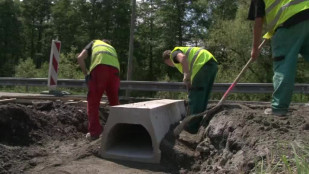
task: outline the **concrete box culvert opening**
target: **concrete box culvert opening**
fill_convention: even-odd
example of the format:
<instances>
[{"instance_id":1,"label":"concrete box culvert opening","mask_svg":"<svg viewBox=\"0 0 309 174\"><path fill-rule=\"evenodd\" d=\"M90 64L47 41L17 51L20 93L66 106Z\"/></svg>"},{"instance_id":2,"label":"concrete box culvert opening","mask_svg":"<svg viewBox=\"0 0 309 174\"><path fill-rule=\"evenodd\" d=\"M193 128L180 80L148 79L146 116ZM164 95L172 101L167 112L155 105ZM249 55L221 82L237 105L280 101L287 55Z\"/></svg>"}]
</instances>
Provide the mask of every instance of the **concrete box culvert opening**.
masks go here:
<instances>
[{"instance_id":1,"label":"concrete box culvert opening","mask_svg":"<svg viewBox=\"0 0 309 174\"><path fill-rule=\"evenodd\" d=\"M120 105L110 107L110 113L103 132L100 154L103 158L111 159L135 161L147 163L160 163L161 156L160 143L169 129L170 125L174 124L180 120L185 113L184 100L172 100L164 99L162 100L157 100L142 102Z\"/></svg>"},{"instance_id":2,"label":"concrete box culvert opening","mask_svg":"<svg viewBox=\"0 0 309 174\"><path fill-rule=\"evenodd\" d=\"M121 123L123 124L118 124L116 125L111 129L106 141L107 141L105 149L107 154L112 154L122 156L131 157L148 158L152 158L153 156L153 149L151 137L148 132L142 125L138 124L125 124Z\"/></svg>"}]
</instances>

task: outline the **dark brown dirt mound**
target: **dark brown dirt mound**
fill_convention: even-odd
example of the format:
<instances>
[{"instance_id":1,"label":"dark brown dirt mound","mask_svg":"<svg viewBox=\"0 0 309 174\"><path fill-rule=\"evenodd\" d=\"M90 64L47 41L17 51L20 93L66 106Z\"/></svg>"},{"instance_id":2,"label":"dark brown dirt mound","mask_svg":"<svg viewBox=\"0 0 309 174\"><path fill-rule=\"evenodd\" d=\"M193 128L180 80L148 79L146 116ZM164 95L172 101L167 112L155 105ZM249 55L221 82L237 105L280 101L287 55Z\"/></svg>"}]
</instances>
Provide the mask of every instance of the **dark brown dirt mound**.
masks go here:
<instances>
[{"instance_id":1,"label":"dark brown dirt mound","mask_svg":"<svg viewBox=\"0 0 309 174\"><path fill-rule=\"evenodd\" d=\"M87 130L86 124L87 118L85 114L86 112L84 108L78 108L66 105L60 102L40 102L29 106L12 104L0 106L0 133L1 137L0 142L4 144L11 145L29 145L33 143L37 142L43 138L54 138L59 139L59 137L72 137L76 136L76 132L81 132L85 133Z\"/></svg>"},{"instance_id":2,"label":"dark brown dirt mound","mask_svg":"<svg viewBox=\"0 0 309 174\"><path fill-rule=\"evenodd\" d=\"M1 137L0 142L5 144L12 145L28 145L36 141L37 140L34 134L33 135L33 130L37 130L40 125L39 120L35 119L38 118L37 114L30 109L26 107L19 105L10 105L12 104L4 106L0 106L0 114L1 112L0 121L0 135Z\"/></svg>"},{"instance_id":3,"label":"dark brown dirt mound","mask_svg":"<svg viewBox=\"0 0 309 174\"><path fill-rule=\"evenodd\" d=\"M35 102L30 106L16 104L0 105L0 173L23 173L24 170L31 167L34 163L30 161L27 161L35 157L45 156L49 153L42 147L51 141L62 141L70 139L76 139L84 135L87 131L87 122L86 109L84 108L66 105L62 102Z\"/></svg>"},{"instance_id":4,"label":"dark brown dirt mound","mask_svg":"<svg viewBox=\"0 0 309 174\"><path fill-rule=\"evenodd\" d=\"M164 140L161 147L163 152L169 152L169 155L164 155L165 161L173 162L175 166L183 167L183 173L193 173L197 172L214 173L250 173L257 163L262 160L267 160L266 158L272 156L274 161L279 161L280 155L285 154L292 157L290 143L300 144L309 147L309 133L308 129L309 117L309 107L304 105L293 105L288 116L283 118L270 115L265 115L263 112L269 105L245 104L230 104L224 106L222 110L206 125L200 129L198 134L193 135L183 131L180 135L179 139L175 140L168 137Z\"/></svg>"}]
</instances>

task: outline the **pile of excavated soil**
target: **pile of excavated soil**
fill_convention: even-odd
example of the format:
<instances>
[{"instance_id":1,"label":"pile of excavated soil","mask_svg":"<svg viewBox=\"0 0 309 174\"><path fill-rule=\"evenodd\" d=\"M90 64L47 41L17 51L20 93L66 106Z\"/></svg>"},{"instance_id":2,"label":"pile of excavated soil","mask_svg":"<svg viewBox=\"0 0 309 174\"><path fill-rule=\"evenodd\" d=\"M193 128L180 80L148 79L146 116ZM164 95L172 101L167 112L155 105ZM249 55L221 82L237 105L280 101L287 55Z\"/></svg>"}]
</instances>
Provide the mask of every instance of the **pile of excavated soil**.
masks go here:
<instances>
[{"instance_id":1,"label":"pile of excavated soil","mask_svg":"<svg viewBox=\"0 0 309 174\"><path fill-rule=\"evenodd\" d=\"M168 135L162 143L161 147L166 161L171 161L180 168L183 173L233 173L237 174L242 173L254 173L254 167L258 167L263 160L265 169L270 166L266 166L271 161L272 165L280 164L280 159L284 155L291 159L293 158L292 146L296 149L302 149L309 147L309 106L302 104L292 105L287 117L281 117L270 115L266 115L262 112L270 105L254 103L248 104L231 103L224 105L222 109L205 125L201 127L198 133L193 135L183 131L177 140ZM273 173L285 172L281 163Z\"/></svg>"},{"instance_id":2,"label":"pile of excavated soil","mask_svg":"<svg viewBox=\"0 0 309 174\"><path fill-rule=\"evenodd\" d=\"M87 131L87 116L85 107L69 105L59 101L55 102L47 101L27 105L13 104L0 105L0 174L9 173L204 173L250 173L262 161L272 160L274 163L280 160L281 155L293 156L290 143L300 146L309 146L309 106L298 104L292 105L288 116L284 118L263 114L263 110L269 106L264 104L236 103L225 104L209 123L202 126L198 134L193 134L183 131L177 139L167 135L161 144L162 158L160 165L155 165L121 161L108 161L98 157L98 151L100 147L100 140L89 142L85 140L84 136ZM105 124L109 111L108 107L102 107L100 118L103 126ZM277 170L280 171L280 165Z\"/></svg>"},{"instance_id":3,"label":"pile of excavated soil","mask_svg":"<svg viewBox=\"0 0 309 174\"><path fill-rule=\"evenodd\" d=\"M45 102L39 102L32 105L10 104L4 105L0 105L0 173L22 173L34 167L39 163L46 163L51 162L51 164L55 162L52 157L49 162L48 157L52 154L56 154L55 150L62 144L70 143L74 142L87 132L87 117L85 108L75 107L63 104L62 102L52 102L49 101ZM79 144L78 140L75 144Z\"/></svg>"}]
</instances>

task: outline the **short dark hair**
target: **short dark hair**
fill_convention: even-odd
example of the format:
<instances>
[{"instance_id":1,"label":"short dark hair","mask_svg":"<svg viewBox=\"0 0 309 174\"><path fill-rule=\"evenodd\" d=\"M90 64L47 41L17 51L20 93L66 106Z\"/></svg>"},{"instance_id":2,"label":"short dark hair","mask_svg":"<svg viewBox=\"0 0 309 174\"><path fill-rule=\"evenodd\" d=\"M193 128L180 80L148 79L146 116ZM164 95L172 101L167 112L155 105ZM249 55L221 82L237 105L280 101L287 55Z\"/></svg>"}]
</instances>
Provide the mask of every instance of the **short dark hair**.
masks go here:
<instances>
[{"instance_id":1,"label":"short dark hair","mask_svg":"<svg viewBox=\"0 0 309 174\"><path fill-rule=\"evenodd\" d=\"M106 39L102 39L102 41L110 45L111 43L111 41Z\"/></svg>"},{"instance_id":2,"label":"short dark hair","mask_svg":"<svg viewBox=\"0 0 309 174\"><path fill-rule=\"evenodd\" d=\"M165 60L170 59L171 51L172 50L165 50L162 55L163 60Z\"/></svg>"}]
</instances>

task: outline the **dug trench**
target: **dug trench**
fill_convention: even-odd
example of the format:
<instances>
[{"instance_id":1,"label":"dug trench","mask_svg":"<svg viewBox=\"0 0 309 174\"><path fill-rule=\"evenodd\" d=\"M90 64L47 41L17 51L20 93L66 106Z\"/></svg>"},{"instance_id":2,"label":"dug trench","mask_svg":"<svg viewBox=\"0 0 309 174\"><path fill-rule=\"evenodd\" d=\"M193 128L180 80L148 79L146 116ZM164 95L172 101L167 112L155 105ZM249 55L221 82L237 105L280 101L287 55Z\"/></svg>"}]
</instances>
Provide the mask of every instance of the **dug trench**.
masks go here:
<instances>
[{"instance_id":1,"label":"dug trench","mask_svg":"<svg viewBox=\"0 0 309 174\"><path fill-rule=\"evenodd\" d=\"M184 130L176 140L169 132L163 140L160 147L162 154L161 164L154 165L120 161L108 161L99 157L98 152L100 145L100 140L89 142L83 137L87 132L87 121L86 108L77 105L73 105L59 101L40 101L26 105L12 103L0 105L0 173L102 173L228 173L252 173L259 162L270 160L274 163L280 161L281 155L293 156L290 144L309 147L309 106L302 104L293 104L287 117L282 118L262 113L270 104L256 103L226 103L220 111L207 123L201 127L198 134L190 134ZM108 117L109 109L107 105L100 107L100 116L101 124L104 125ZM276 170L280 171L283 166L279 166Z\"/></svg>"}]
</instances>

